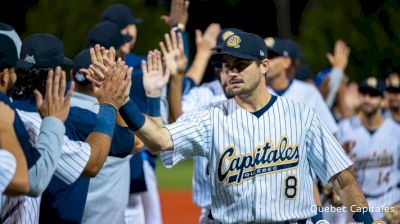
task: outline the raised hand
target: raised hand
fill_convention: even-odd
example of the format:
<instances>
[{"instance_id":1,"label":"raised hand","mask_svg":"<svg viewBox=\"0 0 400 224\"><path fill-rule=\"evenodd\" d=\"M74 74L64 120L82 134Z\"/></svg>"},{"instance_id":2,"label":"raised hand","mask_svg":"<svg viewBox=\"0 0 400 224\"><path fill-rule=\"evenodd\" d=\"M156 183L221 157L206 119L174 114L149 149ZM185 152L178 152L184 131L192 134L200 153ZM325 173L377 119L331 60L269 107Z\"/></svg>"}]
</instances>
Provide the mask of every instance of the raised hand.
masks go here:
<instances>
[{"instance_id":1,"label":"raised hand","mask_svg":"<svg viewBox=\"0 0 400 224\"><path fill-rule=\"evenodd\" d=\"M335 42L334 52L333 56L331 53L327 53L327 57L332 67L337 68L343 70L345 70L348 64L348 60L350 52L350 49L344 41L340 40L339 40Z\"/></svg>"},{"instance_id":2,"label":"raised hand","mask_svg":"<svg viewBox=\"0 0 400 224\"><path fill-rule=\"evenodd\" d=\"M14 118L15 118L15 114L14 110L7 105L2 102L0 102L0 115L1 113L0 120L0 129L5 128L13 128Z\"/></svg>"},{"instance_id":3,"label":"raised hand","mask_svg":"<svg viewBox=\"0 0 400 224\"><path fill-rule=\"evenodd\" d=\"M169 16L165 15L160 17L162 20L172 28L174 26L180 23L186 26L188 19L189 13L188 15L189 1L187 0L172 0L171 5L170 13Z\"/></svg>"},{"instance_id":4,"label":"raised hand","mask_svg":"<svg viewBox=\"0 0 400 224\"><path fill-rule=\"evenodd\" d=\"M182 75L185 70L188 63L188 61L184 53L184 48L182 35L180 32L176 33L173 31L171 31L170 34L165 34L165 43L161 42L159 43L161 51L162 51L164 61L167 68L171 74L172 75L178 75L178 74Z\"/></svg>"},{"instance_id":5,"label":"raised hand","mask_svg":"<svg viewBox=\"0 0 400 224\"><path fill-rule=\"evenodd\" d=\"M116 66L111 68L106 71L105 77L100 87L93 85L93 89L94 93L100 104L109 104L113 106L118 110L126 101L129 94L129 90L131 85L131 76L133 68L126 66L124 62L121 61L116 64Z\"/></svg>"},{"instance_id":6,"label":"raised hand","mask_svg":"<svg viewBox=\"0 0 400 224\"><path fill-rule=\"evenodd\" d=\"M65 121L68 115L70 108L70 101L75 85L72 81L68 91L65 96L66 84L66 73L58 66L55 71L51 70L49 71L46 83L46 87L44 99L41 93L37 90L34 91L35 96L36 100L36 107L42 118L49 116L53 116L61 120L61 121Z\"/></svg>"},{"instance_id":7,"label":"raised hand","mask_svg":"<svg viewBox=\"0 0 400 224\"><path fill-rule=\"evenodd\" d=\"M158 52L149 51L147 62L143 60L141 65L143 73L143 85L147 97L160 97L163 89L169 81L170 73L168 68L165 73L163 71L161 57Z\"/></svg>"},{"instance_id":8,"label":"raised hand","mask_svg":"<svg viewBox=\"0 0 400 224\"><path fill-rule=\"evenodd\" d=\"M207 28L203 35L200 30L196 30L196 50L197 52L201 52L212 53L211 50L216 47L217 37L221 29L220 25L217 23L211 23Z\"/></svg>"}]
</instances>

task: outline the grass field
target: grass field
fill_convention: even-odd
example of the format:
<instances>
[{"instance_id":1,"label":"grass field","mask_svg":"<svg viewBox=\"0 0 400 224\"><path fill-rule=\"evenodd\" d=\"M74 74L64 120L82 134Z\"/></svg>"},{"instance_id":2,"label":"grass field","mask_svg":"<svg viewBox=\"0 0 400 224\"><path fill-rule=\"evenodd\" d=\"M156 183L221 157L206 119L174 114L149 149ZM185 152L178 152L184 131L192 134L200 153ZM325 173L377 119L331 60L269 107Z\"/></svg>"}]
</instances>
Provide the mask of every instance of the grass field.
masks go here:
<instances>
[{"instance_id":1,"label":"grass field","mask_svg":"<svg viewBox=\"0 0 400 224\"><path fill-rule=\"evenodd\" d=\"M161 163L158 158L156 168L156 173L158 181L158 185L160 190L191 190L192 182L193 164L193 160L188 160L181 162L173 168L169 169L165 168Z\"/></svg>"}]
</instances>

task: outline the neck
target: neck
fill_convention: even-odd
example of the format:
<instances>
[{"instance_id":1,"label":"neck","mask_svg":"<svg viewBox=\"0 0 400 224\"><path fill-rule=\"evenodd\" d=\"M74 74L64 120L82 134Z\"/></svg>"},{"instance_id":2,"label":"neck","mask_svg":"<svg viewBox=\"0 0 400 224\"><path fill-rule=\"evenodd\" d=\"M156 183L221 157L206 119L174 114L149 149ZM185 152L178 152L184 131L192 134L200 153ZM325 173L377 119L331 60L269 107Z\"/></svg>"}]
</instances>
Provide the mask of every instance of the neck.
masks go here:
<instances>
[{"instance_id":1,"label":"neck","mask_svg":"<svg viewBox=\"0 0 400 224\"><path fill-rule=\"evenodd\" d=\"M380 111L378 111L378 112L370 116L368 116L364 113L361 113L360 115L362 124L369 130L375 130L381 126L381 125L384 121L384 119Z\"/></svg>"},{"instance_id":2,"label":"neck","mask_svg":"<svg viewBox=\"0 0 400 224\"><path fill-rule=\"evenodd\" d=\"M92 87L89 83L89 85L82 85L76 84L76 88L75 91L80 93L95 97L94 93L93 92Z\"/></svg>"},{"instance_id":3,"label":"neck","mask_svg":"<svg viewBox=\"0 0 400 224\"><path fill-rule=\"evenodd\" d=\"M271 95L267 90L265 86L266 85L259 85L256 90L255 89L252 93L245 95L235 96L235 100L238 105L247 111L252 112L258 111L259 110L265 106L269 101L271 99Z\"/></svg>"},{"instance_id":4,"label":"neck","mask_svg":"<svg viewBox=\"0 0 400 224\"><path fill-rule=\"evenodd\" d=\"M289 83L289 79L287 77L285 72L281 72L271 83L271 88L278 91L281 90L286 89L288 87Z\"/></svg>"}]
</instances>

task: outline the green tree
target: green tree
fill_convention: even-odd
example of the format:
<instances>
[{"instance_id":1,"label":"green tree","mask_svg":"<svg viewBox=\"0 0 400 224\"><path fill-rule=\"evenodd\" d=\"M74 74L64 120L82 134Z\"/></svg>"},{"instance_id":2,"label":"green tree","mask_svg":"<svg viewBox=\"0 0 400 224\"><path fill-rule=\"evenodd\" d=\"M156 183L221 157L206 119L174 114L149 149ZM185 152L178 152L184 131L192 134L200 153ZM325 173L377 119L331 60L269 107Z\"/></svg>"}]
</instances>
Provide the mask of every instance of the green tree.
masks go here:
<instances>
[{"instance_id":1,"label":"green tree","mask_svg":"<svg viewBox=\"0 0 400 224\"><path fill-rule=\"evenodd\" d=\"M138 53L145 54L150 50L158 47L158 42L163 39L163 34L168 31L168 27L159 19L161 15L166 13L166 9L158 7L150 6L146 5L144 0L123 0L119 1L115 0L59 0L41 0L27 12L26 19L27 31L22 35L23 39L32 34L37 33L50 33L55 35L64 41L65 46L66 56L71 58L82 49L86 47L87 39L87 33L95 24L99 22L102 11L109 5L115 3L123 3L129 6L134 12L135 16L143 19L144 23L138 26L138 39L134 51Z\"/></svg>"},{"instance_id":2,"label":"green tree","mask_svg":"<svg viewBox=\"0 0 400 224\"><path fill-rule=\"evenodd\" d=\"M351 48L351 54L347 74L354 80L358 81L368 76L374 76L382 78L388 75L390 71L400 68L400 62L397 58L399 54L400 44L399 37L400 27L396 25L400 23L400 8L398 4L395 0L388 0L379 4L373 11L367 12L362 4L370 4L370 1L340 0L335 1L313 0L309 2L304 12L299 34L298 40L301 45L305 55L306 61L317 71L329 66L329 63L325 56L325 53L332 50L334 43L338 39L343 39Z\"/></svg>"}]
</instances>

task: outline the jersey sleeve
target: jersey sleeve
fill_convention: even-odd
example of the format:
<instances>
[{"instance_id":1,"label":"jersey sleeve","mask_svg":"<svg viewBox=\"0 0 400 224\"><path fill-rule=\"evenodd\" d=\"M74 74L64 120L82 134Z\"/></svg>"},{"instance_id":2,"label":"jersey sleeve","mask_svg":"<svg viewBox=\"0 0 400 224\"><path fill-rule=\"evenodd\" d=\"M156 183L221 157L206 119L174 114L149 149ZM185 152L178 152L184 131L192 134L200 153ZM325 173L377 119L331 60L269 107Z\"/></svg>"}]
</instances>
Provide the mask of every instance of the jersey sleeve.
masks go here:
<instances>
[{"instance_id":1,"label":"jersey sleeve","mask_svg":"<svg viewBox=\"0 0 400 224\"><path fill-rule=\"evenodd\" d=\"M4 194L3 193L7 188L15 174L16 170L16 160L14 156L9 152L2 149L0 149L0 194Z\"/></svg>"},{"instance_id":2,"label":"jersey sleeve","mask_svg":"<svg viewBox=\"0 0 400 224\"><path fill-rule=\"evenodd\" d=\"M346 169L352 165L352 161L346 154L340 145L331 133L315 113L310 110L307 112L309 113L308 118L306 122L307 129L306 136L306 144L307 154L308 160L312 168L321 180L325 183L329 181L331 177L340 172Z\"/></svg>"},{"instance_id":3,"label":"jersey sleeve","mask_svg":"<svg viewBox=\"0 0 400 224\"><path fill-rule=\"evenodd\" d=\"M315 87L313 87L315 94L313 94L315 98L315 109L314 107L315 112L326 126L328 129L332 134L336 134L338 130L338 126L328 106L325 102L320 93Z\"/></svg>"},{"instance_id":4,"label":"jersey sleeve","mask_svg":"<svg viewBox=\"0 0 400 224\"><path fill-rule=\"evenodd\" d=\"M71 184L75 182L81 175L89 160L91 152L91 149L89 144L85 142L75 141L70 140L67 136L64 136L64 145L62 146L62 150L61 155L56 168L55 175L67 184Z\"/></svg>"},{"instance_id":5,"label":"jersey sleeve","mask_svg":"<svg viewBox=\"0 0 400 224\"><path fill-rule=\"evenodd\" d=\"M210 147L212 135L212 125L211 118L210 114L208 110L204 110L188 114L185 114L180 117L177 122L164 127L170 132L173 143L173 150L161 152L161 159L164 165L168 168L172 167L180 161L193 158L195 156L205 156L208 154Z\"/></svg>"}]
</instances>

